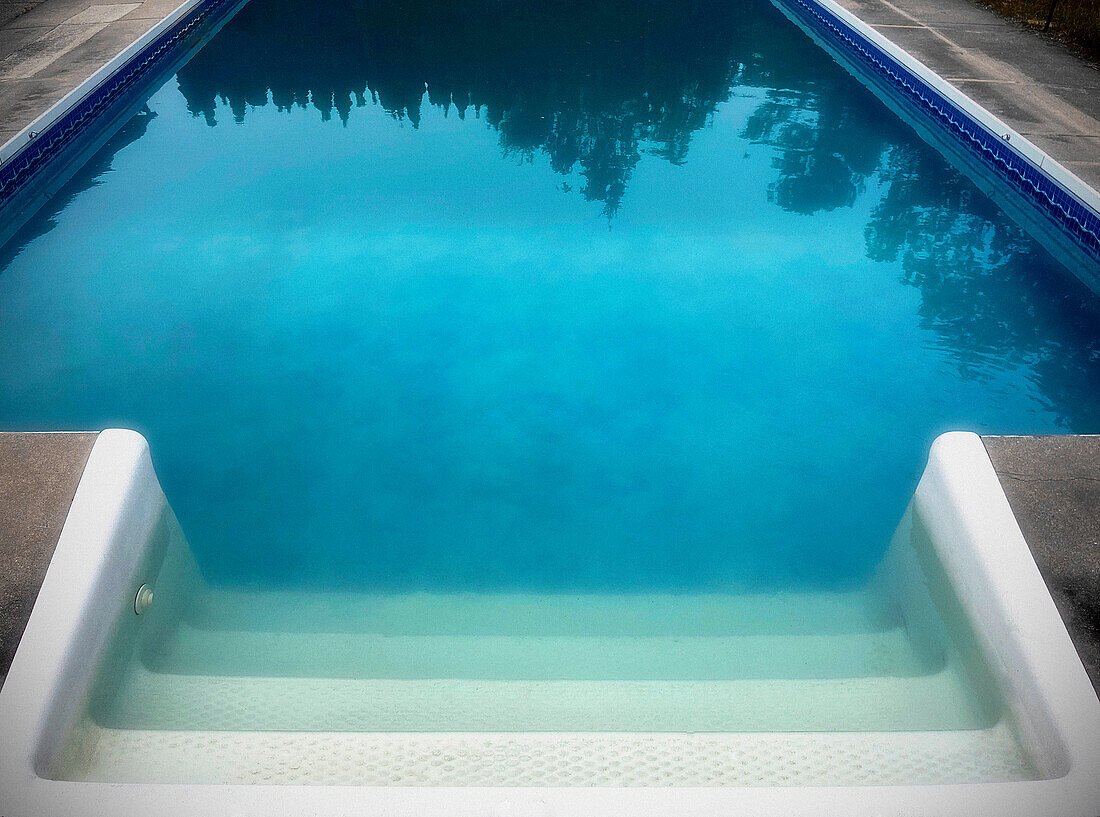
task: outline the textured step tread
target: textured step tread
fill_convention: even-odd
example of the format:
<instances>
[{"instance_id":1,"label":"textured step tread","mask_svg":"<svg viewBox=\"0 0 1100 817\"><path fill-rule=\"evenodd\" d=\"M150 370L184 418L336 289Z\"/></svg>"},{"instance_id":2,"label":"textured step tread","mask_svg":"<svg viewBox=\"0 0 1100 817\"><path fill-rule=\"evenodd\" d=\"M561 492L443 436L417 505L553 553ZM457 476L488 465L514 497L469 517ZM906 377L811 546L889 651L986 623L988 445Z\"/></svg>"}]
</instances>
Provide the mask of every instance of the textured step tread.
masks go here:
<instances>
[{"instance_id":1,"label":"textured step tread","mask_svg":"<svg viewBox=\"0 0 1100 817\"><path fill-rule=\"evenodd\" d=\"M967 783L1032 779L1038 776L1011 733L1002 723L988 729L960 732L731 734L400 734L284 732L197 732L105 730L89 724L81 748L57 774L62 779L137 782L399 786L803 786Z\"/></svg>"}]
</instances>

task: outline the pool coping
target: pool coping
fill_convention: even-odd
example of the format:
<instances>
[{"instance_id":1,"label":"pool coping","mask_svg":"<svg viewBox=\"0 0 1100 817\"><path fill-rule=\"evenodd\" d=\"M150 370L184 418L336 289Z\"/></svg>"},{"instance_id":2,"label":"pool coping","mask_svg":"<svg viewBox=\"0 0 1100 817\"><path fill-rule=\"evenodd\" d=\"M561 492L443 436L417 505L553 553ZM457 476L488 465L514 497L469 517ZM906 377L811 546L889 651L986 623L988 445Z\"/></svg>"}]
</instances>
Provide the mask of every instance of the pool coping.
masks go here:
<instances>
[{"instance_id":1,"label":"pool coping","mask_svg":"<svg viewBox=\"0 0 1100 817\"><path fill-rule=\"evenodd\" d=\"M120 70L140 55L147 47L170 27L194 9L211 0L184 0L178 6L142 35L80 83L0 146L0 167L5 168L24 152L30 150L36 141L43 137L49 138L48 130L117 74ZM6 188L0 180L0 192Z\"/></svg>"},{"instance_id":2,"label":"pool coping","mask_svg":"<svg viewBox=\"0 0 1100 817\"><path fill-rule=\"evenodd\" d=\"M93 120L112 104L140 85L147 77L161 69L169 51L185 42L187 37L200 25L223 22L227 13L241 6L244 0L182 0L184 1L31 122L0 146L0 212L6 207L66 150L71 143L81 136L84 123Z\"/></svg>"},{"instance_id":3,"label":"pool coping","mask_svg":"<svg viewBox=\"0 0 1100 817\"><path fill-rule=\"evenodd\" d=\"M1043 150L870 25L833 0L771 0L788 17L806 31L835 58L929 140L932 147L945 146L964 161L977 159L986 173L995 174L1027 207L1022 207L1002 194L997 203L1024 221L1041 222L1054 228L1053 238L1062 237L1064 246L1054 248L1071 272L1092 291L1100 296L1100 193Z\"/></svg>"},{"instance_id":4,"label":"pool coping","mask_svg":"<svg viewBox=\"0 0 1100 817\"><path fill-rule=\"evenodd\" d=\"M153 811L167 815L209 812L247 814L361 813L367 806L376 814L486 815L512 809L517 813L714 814L740 810L762 815L788 815L975 814L1086 817L1100 804L1100 705L1024 539L981 438L971 433L951 432L936 440L913 500L957 596L977 626L977 635L1001 690L1016 716L1019 733L1037 752L1046 779L1016 782L933 785L813 787L464 788L60 782L39 775L74 717L120 606L132 606L142 543L133 533L165 506L144 438L134 432L113 430L98 436L7 681L0 695L0 717L9 738L0 747L0 810L9 817L56 813L128 814Z\"/></svg>"}]
</instances>

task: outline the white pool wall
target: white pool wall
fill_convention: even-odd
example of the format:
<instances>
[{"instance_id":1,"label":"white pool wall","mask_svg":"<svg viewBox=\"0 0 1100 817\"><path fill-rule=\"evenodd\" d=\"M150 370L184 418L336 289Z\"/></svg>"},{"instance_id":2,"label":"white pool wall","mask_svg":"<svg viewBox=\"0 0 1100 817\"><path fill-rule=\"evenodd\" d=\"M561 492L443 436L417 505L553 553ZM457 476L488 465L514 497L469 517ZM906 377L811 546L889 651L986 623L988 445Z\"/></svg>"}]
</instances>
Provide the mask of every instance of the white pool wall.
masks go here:
<instances>
[{"instance_id":1,"label":"white pool wall","mask_svg":"<svg viewBox=\"0 0 1100 817\"><path fill-rule=\"evenodd\" d=\"M972 624L977 646L1012 717L1018 736L1044 775L1079 782L1090 795L1079 813L1090 813L1100 806L1100 703L1020 529L980 437L959 432L942 435L933 444L927 466L913 498L912 511L924 527L959 604Z\"/></svg>"}]
</instances>

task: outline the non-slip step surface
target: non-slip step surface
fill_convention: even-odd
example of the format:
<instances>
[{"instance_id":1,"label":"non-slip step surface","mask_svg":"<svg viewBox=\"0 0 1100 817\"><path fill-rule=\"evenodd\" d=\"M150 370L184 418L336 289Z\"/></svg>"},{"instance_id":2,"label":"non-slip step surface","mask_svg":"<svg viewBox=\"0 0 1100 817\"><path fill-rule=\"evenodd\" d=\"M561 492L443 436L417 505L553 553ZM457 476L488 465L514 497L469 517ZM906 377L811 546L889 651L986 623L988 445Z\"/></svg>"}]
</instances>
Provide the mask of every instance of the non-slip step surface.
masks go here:
<instances>
[{"instance_id":1,"label":"non-slip step surface","mask_svg":"<svg viewBox=\"0 0 1100 817\"><path fill-rule=\"evenodd\" d=\"M951 662L942 671L928 676L827 679L711 681L573 681L405 680L243 677L160 674L139 666L129 670L111 706L92 715L104 726L129 729L210 730L437 732L472 731L644 732L763 731L875 731L973 729L991 725L971 696L957 667Z\"/></svg>"},{"instance_id":2,"label":"non-slip step surface","mask_svg":"<svg viewBox=\"0 0 1100 817\"><path fill-rule=\"evenodd\" d=\"M60 779L130 782L392 786L805 786L966 783L1033 779L1036 772L1005 725L975 731L949 732L846 734L414 734L136 731L105 729L88 724L68 766L56 770Z\"/></svg>"},{"instance_id":3,"label":"non-slip step surface","mask_svg":"<svg viewBox=\"0 0 1100 817\"><path fill-rule=\"evenodd\" d=\"M766 678L783 679L926 675L941 668L943 663L917 657L903 629L854 634L659 637L378 635L366 633L307 633L216 631L180 626L168 640L142 652L142 661L155 672L180 674L394 679L605 680L720 680Z\"/></svg>"}]
</instances>

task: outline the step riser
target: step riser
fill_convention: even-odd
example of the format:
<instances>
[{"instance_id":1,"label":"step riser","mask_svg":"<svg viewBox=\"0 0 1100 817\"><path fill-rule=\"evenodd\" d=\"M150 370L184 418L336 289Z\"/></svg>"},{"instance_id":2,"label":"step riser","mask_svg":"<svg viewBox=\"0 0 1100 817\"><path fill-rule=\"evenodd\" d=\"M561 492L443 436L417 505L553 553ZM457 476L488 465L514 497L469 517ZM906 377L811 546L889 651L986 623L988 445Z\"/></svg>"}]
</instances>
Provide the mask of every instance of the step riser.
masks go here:
<instances>
[{"instance_id":1,"label":"step riser","mask_svg":"<svg viewBox=\"0 0 1100 817\"><path fill-rule=\"evenodd\" d=\"M439 680L407 681L276 678L229 678L155 674L138 667L128 673L114 702L92 716L102 725L127 729L363 731L680 731L866 731L974 729L990 725L970 698L956 668L950 664L941 672L928 677L784 681L656 682L604 681L481 681Z\"/></svg>"},{"instance_id":2,"label":"step riser","mask_svg":"<svg viewBox=\"0 0 1100 817\"><path fill-rule=\"evenodd\" d=\"M771 595L672 594L421 594L315 593L302 592L205 590L186 604L185 623L195 629L285 632L361 632L389 635L595 636L708 636L873 633L897 626L897 621L884 621L878 604L864 592L832 593L779 593Z\"/></svg>"},{"instance_id":3,"label":"step riser","mask_svg":"<svg viewBox=\"0 0 1100 817\"><path fill-rule=\"evenodd\" d=\"M145 665L156 672L180 674L400 679L436 678L522 680L701 680L826 678L925 675L942 668L920 660L901 629L871 634L819 636L750 636L725 638L487 637L417 636L413 637L343 634L257 633L209 632L182 626L168 642L146 649L141 656Z\"/></svg>"}]
</instances>

